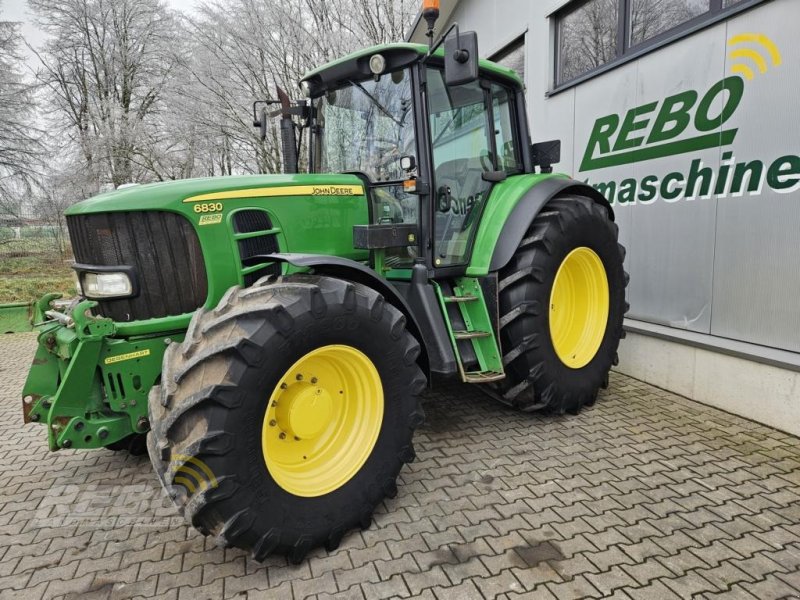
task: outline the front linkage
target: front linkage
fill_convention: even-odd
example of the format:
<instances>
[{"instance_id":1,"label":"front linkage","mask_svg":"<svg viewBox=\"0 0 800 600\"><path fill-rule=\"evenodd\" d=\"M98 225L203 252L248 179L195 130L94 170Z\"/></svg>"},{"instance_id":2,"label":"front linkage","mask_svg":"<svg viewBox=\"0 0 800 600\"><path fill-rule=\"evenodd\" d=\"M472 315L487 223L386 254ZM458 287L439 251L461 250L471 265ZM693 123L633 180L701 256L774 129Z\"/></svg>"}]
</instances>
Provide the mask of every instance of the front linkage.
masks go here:
<instances>
[{"instance_id":1,"label":"front linkage","mask_svg":"<svg viewBox=\"0 0 800 600\"><path fill-rule=\"evenodd\" d=\"M23 415L25 423L35 422L47 425L49 449L72 448L94 449L108 446L133 434L141 434L150 430L147 415L147 394L160 375L163 353L170 341L182 341L183 332L176 332L170 336L115 338L115 326L113 320L90 315L97 302L84 300L62 312L50 310L52 301L61 296L57 294L47 294L35 305L34 322L39 333L37 350L23 390Z\"/></svg>"}]
</instances>

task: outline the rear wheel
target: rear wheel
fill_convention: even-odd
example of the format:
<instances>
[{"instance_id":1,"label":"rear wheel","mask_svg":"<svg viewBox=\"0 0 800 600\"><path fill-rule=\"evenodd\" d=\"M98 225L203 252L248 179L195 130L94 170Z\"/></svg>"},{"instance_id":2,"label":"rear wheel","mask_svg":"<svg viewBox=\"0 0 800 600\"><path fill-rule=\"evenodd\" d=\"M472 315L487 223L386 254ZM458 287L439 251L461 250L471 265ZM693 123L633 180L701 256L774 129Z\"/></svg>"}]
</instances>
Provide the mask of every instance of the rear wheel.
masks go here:
<instances>
[{"instance_id":1,"label":"rear wheel","mask_svg":"<svg viewBox=\"0 0 800 600\"><path fill-rule=\"evenodd\" d=\"M371 288L327 277L292 276L272 281L263 280L251 288L231 290L214 310L197 312L182 344L167 349L161 386L150 395L151 432L148 441L149 454L163 485L186 517L202 533L218 537L218 543L249 550L258 561L278 552L297 562L312 548L323 544L332 550L351 527L368 527L374 507L386 496L394 496L400 467L413 459L412 433L424 418L417 399L427 383L416 361L420 351L419 343L405 330L405 317Z\"/></svg>"},{"instance_id":2,"label":"rear wheel","mask_svg":"<svg viewBox=\"0 0 800 600\"><path fill-rule=\"evenodd\" d=\"M499 274L500 333L507 378L494 389L504 401L524 411L548 409L558 412L576 412L583 406L594 402L599 389L607 383L609 370L616 360L616 350L623 335L622 323L627 307L625 300L626 274L623 269L624 249L617 241L617 228L604 207L585 197L565 196L550 201L533 221L512 260Z\"/></svg>"}]
</instances>

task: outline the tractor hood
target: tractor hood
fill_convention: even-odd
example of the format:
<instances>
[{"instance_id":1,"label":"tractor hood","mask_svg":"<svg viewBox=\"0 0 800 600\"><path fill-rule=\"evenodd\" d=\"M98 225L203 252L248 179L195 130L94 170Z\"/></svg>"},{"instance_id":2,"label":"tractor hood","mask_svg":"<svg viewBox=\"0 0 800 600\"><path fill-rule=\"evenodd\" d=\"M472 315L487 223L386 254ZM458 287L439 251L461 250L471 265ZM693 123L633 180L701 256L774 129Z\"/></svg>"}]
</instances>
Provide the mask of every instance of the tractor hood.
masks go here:
<instances>
[{"instance_id":1,"label":"tractor hood","mask_svg":"<svg viewBox=\"0 0 800 600\"><path fill-rule=\"evenodd\" d=\"M98 195L77 203L66 210L66 216L86 214L127 211L160 210L183 212L192 212L188 204L203 201L209 201L264 198L283 196L341 196L363 195L363 185L360 179L353 175L329 174L289 174L285 175L254 175L199 178L130 186Z\"/></svg>"},{"instance_id":2,"label":"tractor hood","mask_svg":"<svg viewBox=\"0 0 800 600\"><path fill-rule=\"evenodd\" d=\"M253 262L255 258L281 252L331 255L356 260L366 260L367 252L353 247L353 227L369 223L369 210L364 183L354 174L291 174L217 177L132 186L93 197L72 206L66 214L78 275L91 282L93 292L101 279L119 282L121 287L90 297L98 300L97 313L113 319L119 331L143 333L181 327L198 306L213 308L227 290L236 285L249 286L264 275L281 273L281 265L267 260Z\"/></svg>"}]
</instances>

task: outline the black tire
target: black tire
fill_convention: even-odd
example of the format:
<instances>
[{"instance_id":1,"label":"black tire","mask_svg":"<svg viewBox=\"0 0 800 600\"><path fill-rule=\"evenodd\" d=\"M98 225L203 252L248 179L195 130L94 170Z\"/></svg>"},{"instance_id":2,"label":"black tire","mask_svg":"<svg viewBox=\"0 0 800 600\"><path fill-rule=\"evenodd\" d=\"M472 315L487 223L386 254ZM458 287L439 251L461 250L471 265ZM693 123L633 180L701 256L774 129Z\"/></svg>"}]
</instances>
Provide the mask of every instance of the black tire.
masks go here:
<instances>
[{"instance_id":1,"label":"black tire","mask_svg":"<svg viewBox=\"0 0 800 600\"><path fill-rule=\"evenodd\" d=\"M147 434L141 433L143 434L131 434L104 447L113 451L126 452L133 456L141 456L147 453Z\"/></svg>"},{"instance_id":2,"label":"black tire","mask_svg":"<svg viewBox=\"0 0 800 600\"><path fill-rule=\"evenodd\" d=\"M248 289L232 288L213 311L200 310L193 318L183 343L170 346L165 354L162 385L153 389L149 399L151 431L147 442L151 460L162 483L188 521L203 534L216 536L218 545L240 547L261 562L273 553L287 555L292 562L300 562L310 549L322 545L334 550L346 532L357 526L368 528L376 504L396 494L396 479L403 464L415 459L411 436L424 417L417 397L426 388L426 379L418 365L419 343L407 332L405 317L371 288L333 278L297 275L274 279L264 278ZM336 490L318 497L301 497L285 491L269 474L261 449L261 429L271 392L295 361L312 350L331 344L348 344L367 355L377 369L384 392L384 415L373 451L353 477ZM205 464L218 484L181 485L176 475L184 466Z\"/></svg>"},{"instance_id":3,"label":"black tire","mask_svg":"<svg viewBox=\"0 0 800 600\"><path fill-rule=\"evenodd\" d=\"M629 278L622 268L626 250L618 242L618 229L605 208L588 198L577 196L562 196L548 202L531 224L512 260L499 272L499 296L500 334L507 377L493 389L504 402L524 411L548 410L562 414L566 412L577 413L582 406L594 404L600 387L607 387L609 369L615 364L619 341L623 336L623 317L628 308L624 292ZM594 357L582 368L569 368L557 355L550 335L549 312L550 296L556 274L565 257L577 247L588 247L599 256L605 269L609 287L609 311L605 334Z\"/></svg>"}]
</instances>

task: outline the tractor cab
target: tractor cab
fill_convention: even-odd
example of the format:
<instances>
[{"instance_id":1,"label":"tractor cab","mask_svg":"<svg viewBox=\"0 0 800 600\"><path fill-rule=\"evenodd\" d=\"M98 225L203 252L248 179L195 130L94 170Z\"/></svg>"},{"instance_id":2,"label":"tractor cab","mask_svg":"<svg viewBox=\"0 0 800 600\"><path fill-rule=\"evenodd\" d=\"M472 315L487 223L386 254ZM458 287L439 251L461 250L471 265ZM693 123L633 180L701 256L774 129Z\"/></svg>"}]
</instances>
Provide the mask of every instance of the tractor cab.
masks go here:
<instances>
[{"instance_id":1,"label":"tractor cab","mask_svg":"<svg viewBox=\"0 0 800 600\"><path fill-rule=\"evenodd\" d=\"M438 273L463 274L469 263L476 232L493 186L513 175L532 172L523 85L516 72L477 57L477 38L474 33L461 33L457 30L432 47L417 44L397 43L364 49L308 73L300 84L308 98L303 104L304 125L309 129L308 170L313 173L351 173L362 179L368 196L370 224L357 226L354 239L357 246L372 251L372 266L383 273L407 269L417 262ZM281 128L293 136L288 145L297 144L291 129Z\"/></svg>"}]
</instances>

